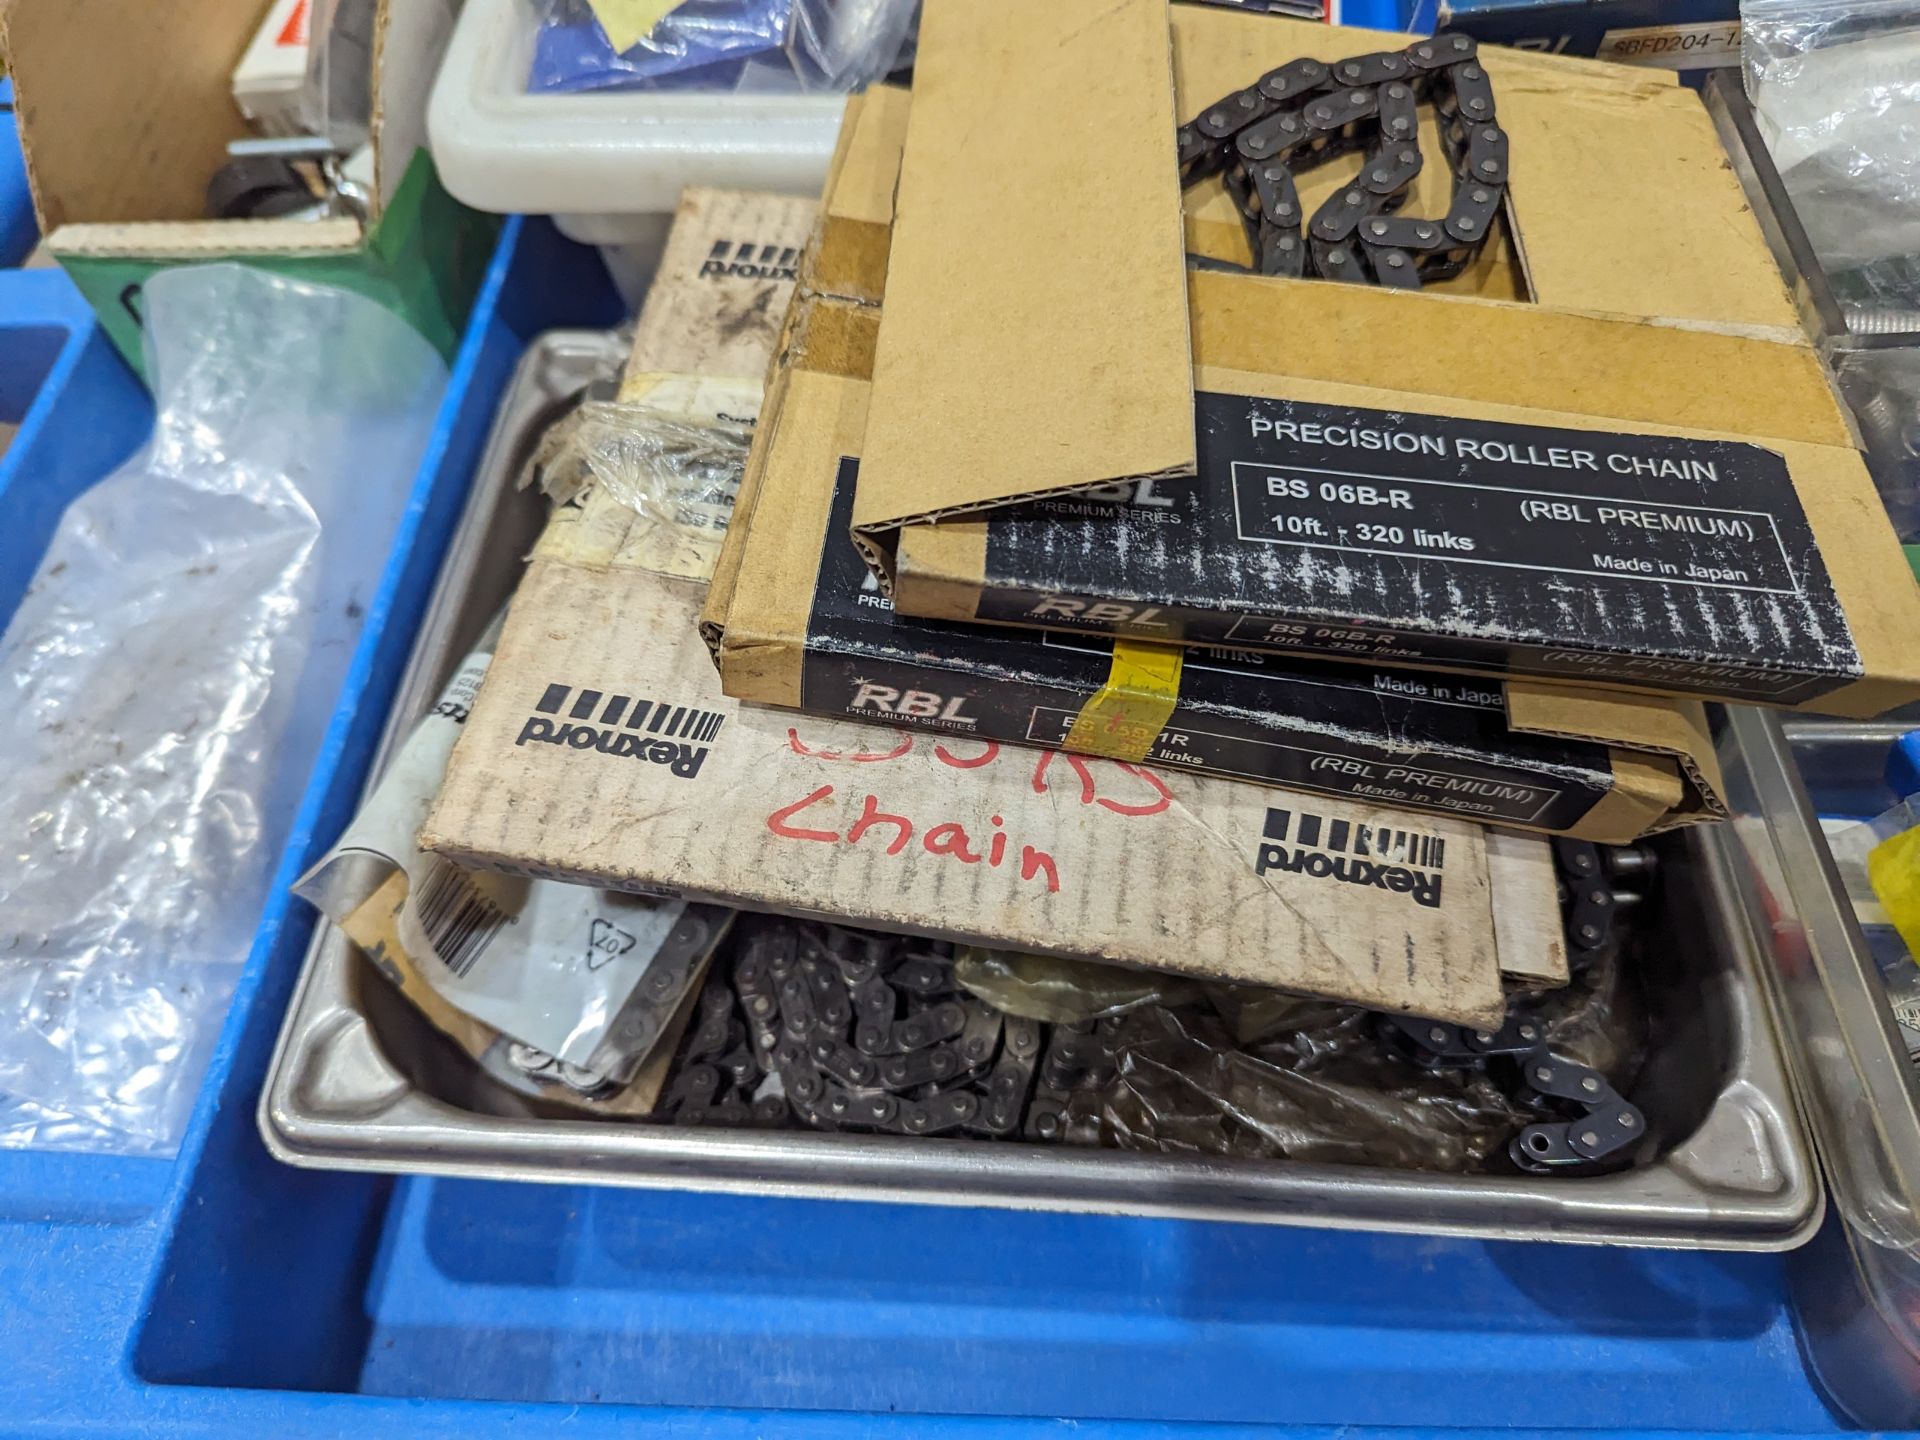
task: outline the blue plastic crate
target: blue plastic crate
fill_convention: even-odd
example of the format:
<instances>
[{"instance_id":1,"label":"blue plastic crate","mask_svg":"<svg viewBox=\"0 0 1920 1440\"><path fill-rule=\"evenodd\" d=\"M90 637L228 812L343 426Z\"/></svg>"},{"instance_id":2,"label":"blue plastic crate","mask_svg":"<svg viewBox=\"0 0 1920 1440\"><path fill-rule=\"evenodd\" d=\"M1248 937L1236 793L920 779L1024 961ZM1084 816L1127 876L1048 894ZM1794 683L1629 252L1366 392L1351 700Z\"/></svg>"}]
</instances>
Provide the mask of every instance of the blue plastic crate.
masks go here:
<instances>
[{"instance_id":1,"label":"blue plastic crate","mask_svg":"<svg viewBox=\"0 0 1920 1440\"><path fill-rule=\"evenodd\" d=\"M364 1176L293 1170L271 1160L255 1132L254 1105L312 923L300 906L269 908L177 1163L0 1155L0 1426L9 1432L324 1435L632 1434L639 1426L698 1436L902 1436L1067 1432L1052 1416L1141 1436L1253 1434L1266 1421L1307 1433L1505 1429L1833 1432L1795 1351L1779 1257L1655 1253L1161 1221ZM440 427L283 865L283 884L346 820L500 390L527 338L547 325L606 322L611 302L593 259L540 223L510 222L462 350ZM14 279L0 274L0 325Z\"/></svg>"},{"instance_id":2,"label":"blue plastic crate","mask_svg":"<svg viewBox=\"0 0 1920 1440\"><path fill-rule=\"evenodd\" d=\"M0 271L0 423L18 427L0 462L0 627L12 615L68 502L113 469L144 441L152 425L152 408L146 392L97 327L90 308L61 270Z\"/></svg>"},{"instance_id":3,"label":"blue plastic crate","mask_svg":"<svg viewBox=\"0 0 1920 1440\"><path fill-rule=\"evenodd\" d=\"M25 162L13 111L13 89L11 80L0 78L0 267L16 266L28 255L38 240L37 223L33 209ZM5 364L5 357L0 354L0 364Z\"/></svg>"}]
</instances>

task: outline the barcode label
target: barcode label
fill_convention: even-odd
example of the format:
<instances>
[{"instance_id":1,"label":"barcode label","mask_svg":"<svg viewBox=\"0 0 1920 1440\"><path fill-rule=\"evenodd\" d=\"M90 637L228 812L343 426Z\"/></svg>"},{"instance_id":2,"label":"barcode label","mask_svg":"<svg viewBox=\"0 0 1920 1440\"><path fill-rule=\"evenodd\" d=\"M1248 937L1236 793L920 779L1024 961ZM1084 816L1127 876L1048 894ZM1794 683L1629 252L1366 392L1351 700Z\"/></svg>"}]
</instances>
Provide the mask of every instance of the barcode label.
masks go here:
<instances>
[{"instance_id":1,"label":"barcode label","mask_svg":"<svg viewBox=\"0 0 1920 1440\"><path fill-rule=\"evenodd\" d=\"M460 868L443 860L435 864L422 883L413 906L424 936L442 963L456 976L464 978L509 918Z\"/></svg>"}]
</instances>

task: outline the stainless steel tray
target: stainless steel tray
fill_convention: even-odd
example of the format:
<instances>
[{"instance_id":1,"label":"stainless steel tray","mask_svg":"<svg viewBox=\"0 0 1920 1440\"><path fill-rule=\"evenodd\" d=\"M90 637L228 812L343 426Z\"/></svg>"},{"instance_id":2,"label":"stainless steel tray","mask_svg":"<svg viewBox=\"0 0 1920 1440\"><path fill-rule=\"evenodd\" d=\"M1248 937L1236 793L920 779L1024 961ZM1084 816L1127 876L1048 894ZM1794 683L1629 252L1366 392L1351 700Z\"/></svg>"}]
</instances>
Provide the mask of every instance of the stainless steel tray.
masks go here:
<instances>
[{"instance_id":1,"label":"stainless steel tray","mask_svg":"<svg viewBox=\"0 0 1920 1440\"><path fill-rule=\"evenodd\" d=\"M1228 1160L989 1142L691 1129L544 1117L483 1077L400 998L333 927L321 925L307 957L258 1110L267 1146L285 1162L322 1168L1154 1215L1499 1237L1734 1249L1787 1249L1817 1227L1825 1202L1755 976L1758 939L1747 918L1743 871L1730 834L1707 829L1660 841L1657 888L1644 907L1671 950L1648 973L1652 1003L1666 1019L1662 1040L1632 1096L1665 1143L1657 1161L1627 1173L1595 1178L1458 1177L1346 1166ZM511 490L511 475L539 416L617 357L603 338L557 333L535 344L514 380L389 725L387 749L404 735L508 592L540 518L536 502Z\"/></svg>"}]
</instances>

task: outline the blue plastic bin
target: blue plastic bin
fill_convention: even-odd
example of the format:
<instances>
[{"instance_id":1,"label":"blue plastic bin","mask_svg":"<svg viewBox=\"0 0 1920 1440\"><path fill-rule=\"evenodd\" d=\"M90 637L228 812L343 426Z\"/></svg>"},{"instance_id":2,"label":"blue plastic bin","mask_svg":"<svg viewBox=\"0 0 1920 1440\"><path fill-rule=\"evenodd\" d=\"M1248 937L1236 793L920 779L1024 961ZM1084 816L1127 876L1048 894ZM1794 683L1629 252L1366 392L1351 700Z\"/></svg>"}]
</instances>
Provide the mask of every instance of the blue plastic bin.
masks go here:
<instances>
[{"instance_id":1,"label":"blue plastic bin","mask_svg":"<svg viewBox=\"0 0 1920 1440\"><path fill-rule=\"evenodd\" d=\"M1369 1430L1834 1431L1801 1366L1786 1309L1780 1257L1656 1253L1162 1221L362 1176L290 1170L268 1157L253 1125L259 1087L312 924L302 906L270 906L177 1162L0 1153L0 1425L10 1433L329 1435L633 1434L639 1426L697 1436L897 1436L1068 1432L1056 1415L1144 1436ZM508 369L531 335L553 324L606 324L613 303L595 261L540 222L510 222L459 358L441 424L279 876L283 885L346 820ZM81 416L139 403L101 378L59 398ZM0 275L0 324L10 309L16 276Z\"/></svg>"},{"instance_id":2,"label":"blue plastic bin","mask_svg":"<svg viewBox=\"0 0 1920 1440\"><path fill-rule=\"evenodd\" d=\"M16 266L31 252L38 240L37 222L33 209L25 162L14 114L12 81L0 77L0 267ZM0 355L0 365L6 362Z\"/></svg>"}]
</instances>

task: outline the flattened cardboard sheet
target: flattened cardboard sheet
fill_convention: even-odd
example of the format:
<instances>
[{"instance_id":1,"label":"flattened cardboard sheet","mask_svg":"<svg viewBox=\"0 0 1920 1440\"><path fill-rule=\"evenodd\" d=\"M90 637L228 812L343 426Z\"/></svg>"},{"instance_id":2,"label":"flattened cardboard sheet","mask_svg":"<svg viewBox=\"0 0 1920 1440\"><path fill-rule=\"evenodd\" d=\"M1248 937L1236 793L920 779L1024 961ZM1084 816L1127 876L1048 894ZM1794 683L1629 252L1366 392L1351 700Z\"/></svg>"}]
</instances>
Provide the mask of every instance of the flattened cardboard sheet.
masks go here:
<instances>
[{"instance_id":1,"label":"flattened cardboard sheet","mask_svg":"<svg viewBox=\"0 0 1920 1440\"><path fill-rule=\"evenodd\" d=\"M871 531L1031 494L1193 470L1194 448L1180 190L1177 168L1167 0L929 0L924 8L888 264L889 304L876 355L873 416L856 523ZM1072 436L1035 445L1035 436L1059 432L1064 421Z\"/></svg>"}]
</instances>

